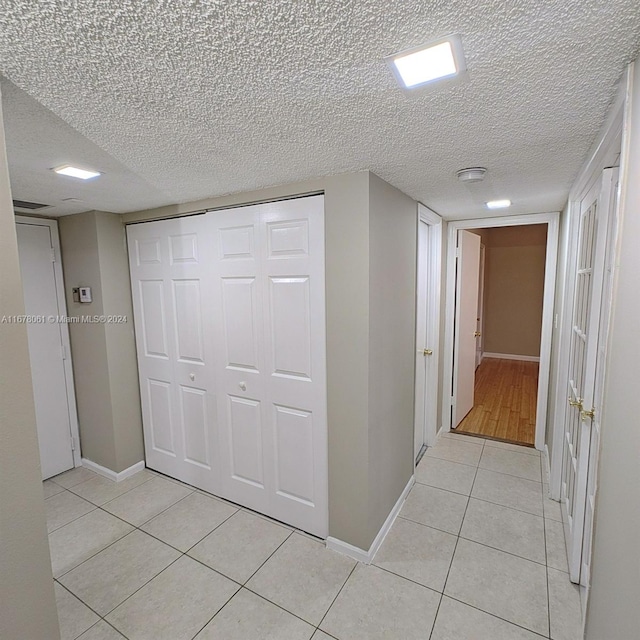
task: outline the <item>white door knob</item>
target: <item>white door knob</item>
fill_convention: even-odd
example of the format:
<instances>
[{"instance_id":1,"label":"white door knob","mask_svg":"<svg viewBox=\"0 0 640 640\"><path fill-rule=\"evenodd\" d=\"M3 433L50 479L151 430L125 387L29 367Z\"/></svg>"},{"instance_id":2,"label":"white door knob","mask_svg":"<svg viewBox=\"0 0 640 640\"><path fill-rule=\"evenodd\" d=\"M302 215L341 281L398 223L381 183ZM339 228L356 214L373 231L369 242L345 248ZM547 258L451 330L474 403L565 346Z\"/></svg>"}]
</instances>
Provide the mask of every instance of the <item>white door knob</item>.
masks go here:
<instances>
[{"instance_id":1,"label":"white door knob","mask_svg":"<svg viewBox=\"0 0 640 640\"><path fill-rule=\"evenodd\" d=\"M189 379L190 377L191 381L194 381L195 379L195 375L194 373L190 373L189 375Z\"/></svg>"},{"instance_id":2,"label":"white door knob","mask_svg":"<svg viewBox=\"0 0 640 640\"><path fill-rule=\"evenodd\" d=\"M247 387L245 382L240 382L239 385L240 389L244 391L245 391Z\"/></svg>"}]
</instances>

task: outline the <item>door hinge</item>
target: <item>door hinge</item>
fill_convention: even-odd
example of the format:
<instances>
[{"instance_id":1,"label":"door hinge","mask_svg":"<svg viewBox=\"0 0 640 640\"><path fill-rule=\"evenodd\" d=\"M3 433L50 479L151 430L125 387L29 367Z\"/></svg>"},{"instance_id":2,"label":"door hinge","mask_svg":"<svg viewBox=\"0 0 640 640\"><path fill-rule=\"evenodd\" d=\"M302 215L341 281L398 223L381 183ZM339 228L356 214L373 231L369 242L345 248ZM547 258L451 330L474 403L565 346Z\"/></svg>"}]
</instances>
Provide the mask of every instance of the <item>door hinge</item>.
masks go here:
<instances>
[{"instance_id":1,"label":"door hinge","mask_svg":"<svg viewBox=\"0 0 640 640\"><path fill-rule=\"evenodd\" d=\"M65 360L67 359L67 351L66 347L64 343L61 343L61 349L62 359Z\"/></svg>"},{"instance_id":2,"label":"door hinge","mask_svg":"<svg viewBox=\"0 0 640 640\"><path fill-rule=\"evenodd\" d=\"M71 446L71 450L74 451L76 450L75 440L74 436L70 436Z\"/></svg>"},{"instance_id":3,"label":"door hinge","mask_svg":"<svg viewBox=\"0 0 640 640\"><path fill-rule=\"evenodd\" d=\"M51 250L51 261L55 263L56 261L56 252L54 247L52 247Z\"/></svg>"}]
</instances>

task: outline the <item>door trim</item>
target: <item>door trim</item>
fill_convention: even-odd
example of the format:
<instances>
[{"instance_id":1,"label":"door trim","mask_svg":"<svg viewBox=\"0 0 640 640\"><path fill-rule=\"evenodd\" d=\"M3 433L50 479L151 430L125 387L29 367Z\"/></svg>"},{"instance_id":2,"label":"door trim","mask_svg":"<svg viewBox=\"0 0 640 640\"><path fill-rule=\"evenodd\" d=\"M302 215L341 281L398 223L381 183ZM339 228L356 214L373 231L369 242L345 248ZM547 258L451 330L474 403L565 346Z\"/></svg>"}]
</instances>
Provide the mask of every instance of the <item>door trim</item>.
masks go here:
<instances>
[{"instance_id":1,"label":"door trim","mask_svg":"<svg viewBox=\"0 0 640 640\"><path fill-rule=\"evenodd\" d=\"M451 221L448 225L446 287L444 354L444 365L442 405L442 421L441 432L449 432L451 428L454 399L449 381L453 381L454 363L454 350L453 346L455 313L456 276L456 251L458 231L462 229L473 229L540 224L547 224L547 242L546 249L540 360L536 414L535 448L544 451L551 356L559 226L559 212L545 213Z\"/></svg>"},{"instance_id":2,"label":"door trim","mask_svg":"<svg viewBox=\"0 0 640 640\"><path fill-rule=\"evenodd\" d=\"M65 351L65 358L63 362L70 428L70 437L72 441L72 451L74 467L82 466L78 420L69 332L67 323L59 323L62 344ZM15 223L49 227L52 244L55 256L54 265L54 275L58 308L60 316L68 317L66 302L58 226L57 220L15 215Z\"/></svg>"},{"instance_id":3,"label":"door trim","mask_svg":"<svg viewBox=\"0 0 640 640\"><path fill-rule=\"evenodd\" d=\"M427 307L426 320L426 340L433 353L429 358L427 365L425 389L416 389L416 398L418 393L424 394L425 406L424 425L417 424L418 416L415 416L414 430L423 429L423 444L430 448L435 445L437 437L438 387L440 355L441 282L442 274L442 258L443 220L437 213L418 202L418 225L424 223L428 225L427 248L428 259L426 279L427 294L426 299ZM420 344L416 342L416 349L422 348ZM416 324L416 334L418 329Z\"/></svg>"}]
</instances>

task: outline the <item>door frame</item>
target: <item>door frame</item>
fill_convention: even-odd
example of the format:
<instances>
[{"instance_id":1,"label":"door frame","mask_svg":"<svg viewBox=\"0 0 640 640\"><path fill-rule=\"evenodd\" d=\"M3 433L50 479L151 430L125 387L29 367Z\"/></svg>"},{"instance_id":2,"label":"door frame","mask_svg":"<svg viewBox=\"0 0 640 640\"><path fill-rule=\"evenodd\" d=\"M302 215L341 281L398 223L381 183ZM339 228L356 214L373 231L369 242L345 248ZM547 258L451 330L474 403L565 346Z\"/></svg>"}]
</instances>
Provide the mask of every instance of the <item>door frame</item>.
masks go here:
<instances>
[{"instance_id":1,"label":"door frame","mask_svg":"<svg viewBox=\"0 0 640 640\"><path fill-rule=\"evenodd\" d=\"M423 446L431 447L435 445L437 437L438 389L440 362L440 334L443 222L441 216L422 204L418 203L417 225L426 224L428 229L427 240L427 260L425 278L427 311L425 316L427 345L421 346L418 326L416 320L416 351L431 347L433 354L428 359L426 366L425 389L418 389L416 375L416 408L419 394L424 396L424 421L420 425L421 419L416 410L414 427L415 433L422 431ZM421 283L417 281L421 271L418 267L416 282L416 303L418 299L417 293ZM417 262L419 267L421 256L417 251Z\"/></svg>"},{"instance_id":2,"label":"door frame","mask_svg":"<svg viewBox=\"0 0 640 640\"><path fill-rule=\"evenodd\" d=\"M562 259L559 265L558 298L556 313L558 335L557 339L555 364L557 373L554 386L554 404L548 408L551 422L552 453L548 461L550 474L549 496L558 502L561 498L562 466L564 443L564 419L566 404L566 392L569 376L570 335L573 310L572 302L566 295L573 292L575 285L575 265L578 240L577 233L581 202L596 181L601 179L603 170L607 167L615 165L622 148L625 111L626 85L627 71L622 79L613 105L600 135L570 192L568 202L564 212ZM624 157L620 161L621 174Z\"/></svg>"},{"instance_id":3,"label":"door frame","mask_svg":"<svg viewBox=\"0 0 640 640\"><path fill-rule=\"evenodd\" d=\"M72 443L72 452L74 467L82 466L78 419L70 341L68 323L58 323L64 354L63 365L64 371L70 428L70 436ZM15 223L49 227L54 255L53 261L57 303L60 316L68 318L65 294L62 260L57 220L15 215Z\"/></svg>"},{"instance_id":4,"label":"door frame","mask_svg":"<svg viewBox=\"0 0 640 640\"><path fill-rule=\"evenodd\" d=\"M456 257L458 230L529 225L534 224L547 224L547 233L540 356L537 402L536 410L535 449L544 451L547 413L551 356L559 226L559 212L549 213L530 214L449 221L448 226L446 287L444 355L444 381L450 381L450 384L445 384L442 392L442 421L441 432L445 433L451 430L452 412L455 408L454 377L455 370L454 351L455 299L456 295Z\"/></svg>"}]
</instances>

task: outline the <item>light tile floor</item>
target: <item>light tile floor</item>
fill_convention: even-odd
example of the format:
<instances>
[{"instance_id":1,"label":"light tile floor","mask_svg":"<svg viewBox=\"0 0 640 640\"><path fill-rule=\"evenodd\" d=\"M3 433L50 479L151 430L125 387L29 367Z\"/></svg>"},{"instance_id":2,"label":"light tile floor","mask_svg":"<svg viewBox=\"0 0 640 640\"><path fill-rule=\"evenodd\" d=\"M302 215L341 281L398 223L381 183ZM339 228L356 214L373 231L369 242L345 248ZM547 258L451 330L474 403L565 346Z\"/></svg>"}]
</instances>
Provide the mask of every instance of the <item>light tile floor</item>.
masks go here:
<instances>
[{"instance_id":1,"label":"light tile floor","mask_svg":"<svg viewBox=\"0 0 640 640\"><path fill-rule=\"evenodd\" d=\"M580 636L580 595L569 581L559 505L546 498L546 480L541 456L534 450L466 436L444 436L435 447L427 451L416 472L416 483L371 567L326 549L323 543L299 531L147 470L117 485L80 467L43 483L62 640L311 640L536 640L578 640Z\"/></svg>"}]
</instances>

